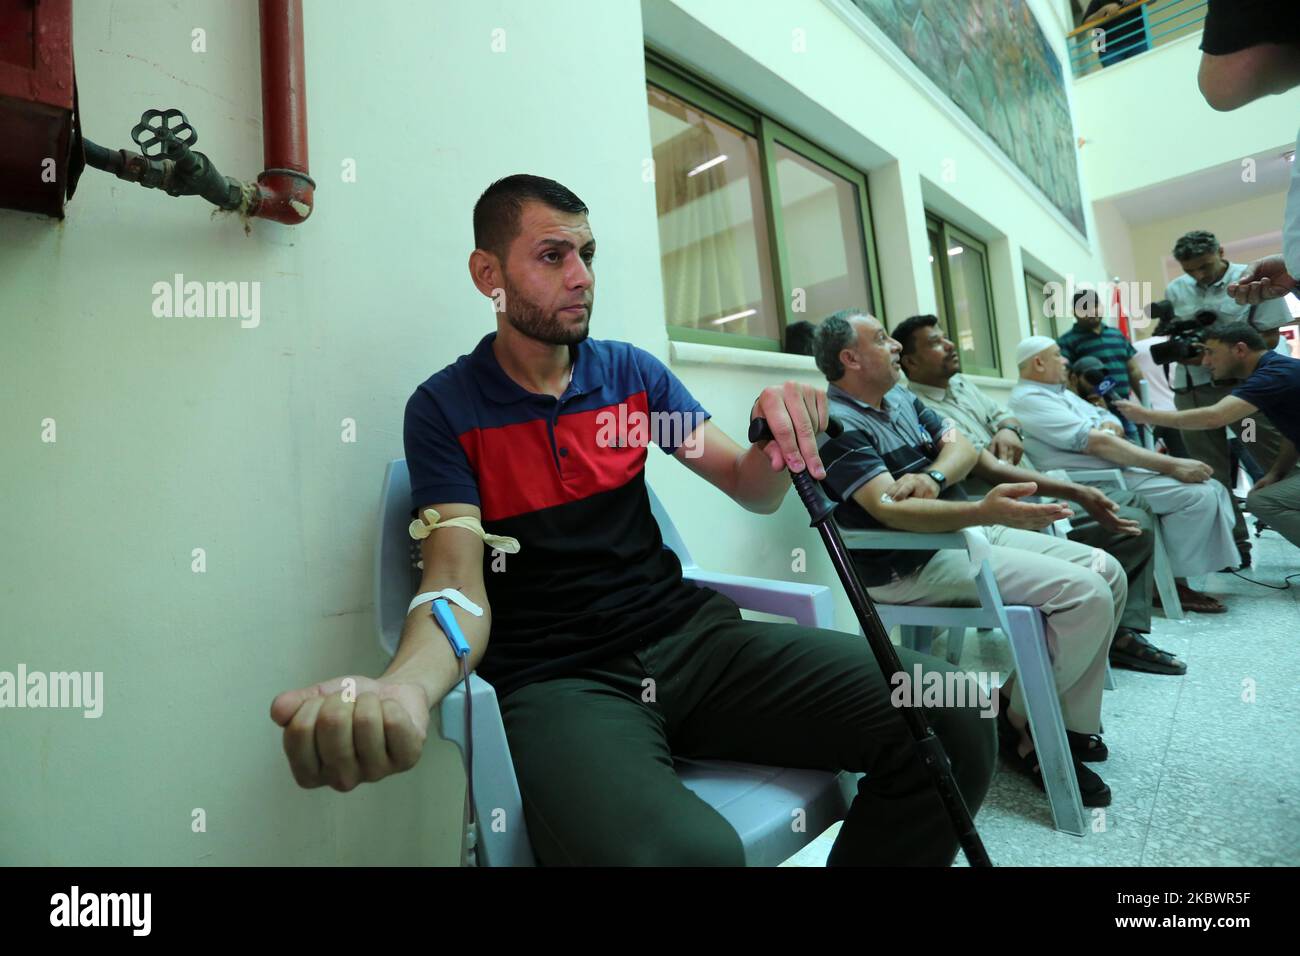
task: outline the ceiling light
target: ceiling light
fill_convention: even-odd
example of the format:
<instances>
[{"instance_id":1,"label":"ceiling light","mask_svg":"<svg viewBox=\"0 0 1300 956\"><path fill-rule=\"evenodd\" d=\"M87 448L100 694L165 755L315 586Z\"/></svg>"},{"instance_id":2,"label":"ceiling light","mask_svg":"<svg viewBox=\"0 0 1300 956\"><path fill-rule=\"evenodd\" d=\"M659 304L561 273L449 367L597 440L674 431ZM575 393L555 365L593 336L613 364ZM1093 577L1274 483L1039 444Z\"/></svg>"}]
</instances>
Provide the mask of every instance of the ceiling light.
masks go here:
<instances>
[{"instance_id":1,"label":"ceiling light","mask_svg":"<svg viewBox=\"0 0 1300 956\"><path fill-rule=\"evenodd\" d=\"M727 160L727 155L723 154L697 166L687 173L688 178L696 175L706 170Z\"/></svg>"},{"instance_id":2,"label":"ceiling light","mask_svg":"<svg viewBox=\"0 0 1300 956\"><path fill-rule=\"evenodd\" d=\"M718 319L712 320L712 324L719 325L723 324L727 322L754 315L757 313L757 309L749 309L747 310L723 317Z\"/></svg>"}]
</instances>

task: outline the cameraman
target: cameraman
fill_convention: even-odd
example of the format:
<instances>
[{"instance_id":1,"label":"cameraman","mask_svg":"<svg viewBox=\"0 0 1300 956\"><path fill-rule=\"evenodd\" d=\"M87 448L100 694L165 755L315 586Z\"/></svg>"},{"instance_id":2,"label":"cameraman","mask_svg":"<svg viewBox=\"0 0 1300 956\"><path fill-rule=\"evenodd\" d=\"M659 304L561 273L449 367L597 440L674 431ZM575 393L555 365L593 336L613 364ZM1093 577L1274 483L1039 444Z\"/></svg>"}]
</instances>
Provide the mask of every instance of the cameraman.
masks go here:
<instances>
[{"instance_id":1,"label":"cameraman","mask_svg":"<svg viewBox=\"0 0 1300 956\"><path fill-rule=\"evenodd\" d=\"M1300 547L1300 472L1296 472L1297 447L1300 443L1300 359L1288 358L1268 349L1259 331L1242 321L1219 322L1206 333L1203 363L1219 379L1245 379L1234 390L1211 406L1180 412L1155 411L1125 400L1115 403L1134 421L1178 427L1186 431L1219 429L1262 411L1283 434L1281 450L1267 473L1255 484L1247 500L1248 508L1291 542ZM1256 428L1262 424L1261 418L1253 418Z\"/></svg>"},{"instance_id":2,"label":"cameraman","mask_svg":"<svg viewBox=\"0 0 1300 956\"><path fill-rule=\"evenodd\" d=\"M1283 324L1291 319L1284 301L1278 298L1254 306L1238 304L1228 291L1228 287L1242 279L1250 269L1246 264L1228 262L1215 235L1199 230L1187 233L1176 242L1172 253L1186 274L1173 280L1166 289L1166 299L1173 305L1177 320L1204 326L1216 320L1253 320L1262 326ZM1200 339L1205 335L1201 329L1183 335L1195 346L1172 372L1175 408L1182 411L1211 407L1230 394L1236 381L1215 381L1210 367L1201 365ZM1230 473L1231 459L1227 430L1221 427L1213 430L1183 430L1182 438L1190 457L1210 465L1214 477L1231 492L1234 484ZM1259 421L1250 449L1253 459L1266 470L1277 460L1282 438L1271 423ZM1250 537L1238 503L1232 498L1235 514L1234 538L1244 566L1250 566Z\"/></svg>"}]
</instances>

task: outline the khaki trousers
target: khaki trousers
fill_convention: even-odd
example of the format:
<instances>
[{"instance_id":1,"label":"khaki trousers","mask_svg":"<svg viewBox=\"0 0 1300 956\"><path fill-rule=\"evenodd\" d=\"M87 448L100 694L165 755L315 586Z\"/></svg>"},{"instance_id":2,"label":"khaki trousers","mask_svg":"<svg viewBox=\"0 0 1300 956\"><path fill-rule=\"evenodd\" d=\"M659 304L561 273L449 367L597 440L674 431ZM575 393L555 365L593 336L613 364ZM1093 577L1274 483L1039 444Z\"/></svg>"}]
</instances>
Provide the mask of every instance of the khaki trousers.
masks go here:
<instances>
[{"instance_id":1,"label":"khaki trousers","mask_svg":"<svg viewBox=\"0 0 1300 956\"><path fill-rule=\"evenodd\" d=\"M1116 558L1102 551L1049 535L997 526L981 528L991 543L990 563L1004 604L1036 607L1045 615L1047 636L1062 713L1067 729L1081 733L1098 733L1107 654L1127 599L1127 576ZM978 606L979 598L966 551L939 551L925 566L898 581L867 589L872 599L880 603L949 606ZM1026 706L1018 684L1009 678L1014 709L1023 715Z\"/></svg>"}]
</instances>

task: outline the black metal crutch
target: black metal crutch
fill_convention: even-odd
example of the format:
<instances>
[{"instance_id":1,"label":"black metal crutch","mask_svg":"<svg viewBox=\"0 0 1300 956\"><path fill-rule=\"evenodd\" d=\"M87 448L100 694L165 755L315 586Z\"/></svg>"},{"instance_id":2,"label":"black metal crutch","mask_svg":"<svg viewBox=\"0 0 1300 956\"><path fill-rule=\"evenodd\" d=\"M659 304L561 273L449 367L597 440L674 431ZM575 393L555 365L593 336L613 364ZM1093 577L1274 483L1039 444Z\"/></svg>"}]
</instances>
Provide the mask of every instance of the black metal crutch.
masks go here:
<instances>
[{"instance_id":1,"label":"black metal crutch","mask_svg":"<svg viewBox=\"0 0 1300 956\"><path fill-rule=\"evenodd\" d=\"M862 586L838 527L832 516L836 506L806 469L791 475L792 481L811 518L811 526L817 528L879 666L885 676L902 672L902 664L873 603ZM916 754L928 771L941 798L968 862L973 867L988 867L992 866L969 811L953 777L951 766L943 746L921 708L907 706L898 708L913 738ZM751 443L775 438L765 419L760 417L751 421L748 437ZM842 426L838 420L830 418L825 432L833 438L841 434Z\"/></svg>"}]
</instances>

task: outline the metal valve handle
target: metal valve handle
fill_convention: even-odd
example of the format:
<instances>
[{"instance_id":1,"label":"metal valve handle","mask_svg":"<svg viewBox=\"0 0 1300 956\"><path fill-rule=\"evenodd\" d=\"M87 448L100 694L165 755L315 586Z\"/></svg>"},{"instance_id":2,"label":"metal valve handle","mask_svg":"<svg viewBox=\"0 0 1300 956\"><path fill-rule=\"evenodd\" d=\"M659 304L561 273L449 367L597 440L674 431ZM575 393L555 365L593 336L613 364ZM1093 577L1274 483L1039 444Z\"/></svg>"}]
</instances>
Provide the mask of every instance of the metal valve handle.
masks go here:
<instances>
[{"instance_id":1,"label":"metal valve handle","mask_svg":"<svg viewBox=\"0 0 1300 956\"><path fill-rule=\"evenodd\" d=\"M180 159L197 141L197 133L181 111L175 108L166 110L148 110L143 113L140 122L131 129L131 136L143 155L150 158Z\"/></svg>"}]
</instances>

